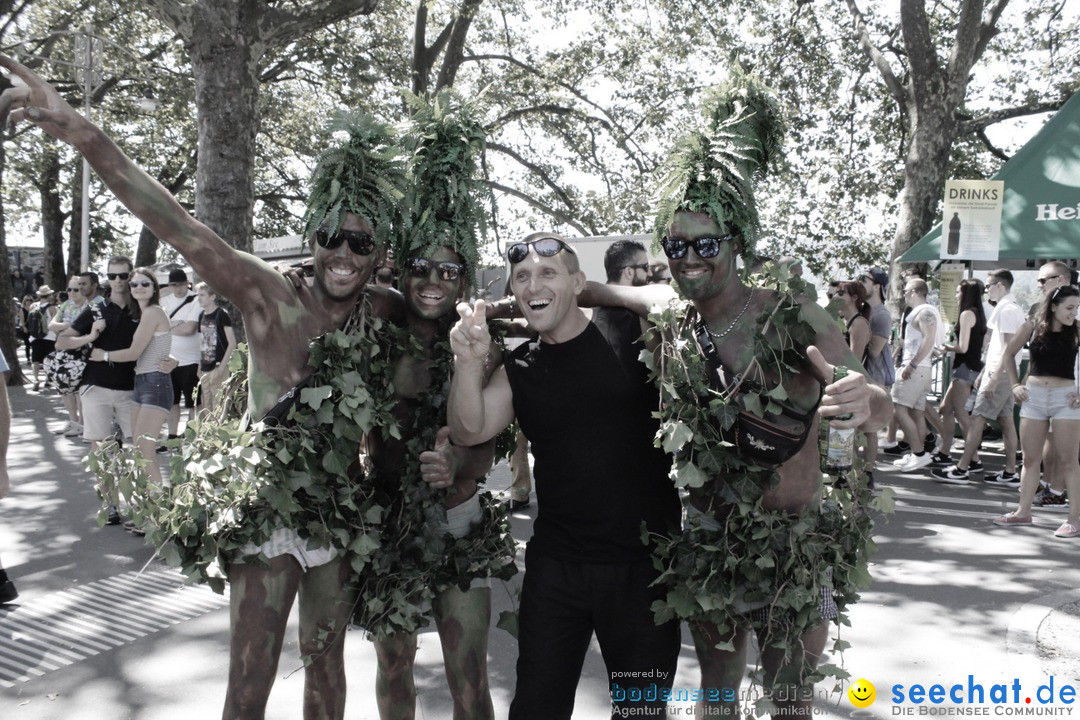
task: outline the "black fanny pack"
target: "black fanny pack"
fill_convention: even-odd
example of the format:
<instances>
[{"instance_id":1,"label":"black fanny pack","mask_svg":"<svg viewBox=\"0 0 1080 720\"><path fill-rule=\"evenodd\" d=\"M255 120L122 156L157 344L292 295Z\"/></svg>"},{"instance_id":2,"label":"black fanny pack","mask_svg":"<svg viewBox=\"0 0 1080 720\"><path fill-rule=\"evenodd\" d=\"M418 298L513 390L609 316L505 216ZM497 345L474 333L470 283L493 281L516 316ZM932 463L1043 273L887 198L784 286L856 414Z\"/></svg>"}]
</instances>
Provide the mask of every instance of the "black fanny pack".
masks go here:
<instances>
[{"instance_id":1,"label":"black fanny pack","mask_svg":"<svg viewBox=\"0 0 1080 720\"><path fill-rule=\"evenodd\" d=\"M799 452L810 434L817 405L806 413L783 401L770 400L769 405L779 407L779 412L770 412L767 407L760 415L745 409L745 397L757 394L762 388L745 380L727 383L715 346L704 322L699 320L694 326L694 335L708 365L710 388L721 395L732 396L732 403L739 409L734 421L726 428L721 418L715 418L722 440L732 443L741 457L754 464L771 467L779 466Z\"/></svg>"}]
</instances>

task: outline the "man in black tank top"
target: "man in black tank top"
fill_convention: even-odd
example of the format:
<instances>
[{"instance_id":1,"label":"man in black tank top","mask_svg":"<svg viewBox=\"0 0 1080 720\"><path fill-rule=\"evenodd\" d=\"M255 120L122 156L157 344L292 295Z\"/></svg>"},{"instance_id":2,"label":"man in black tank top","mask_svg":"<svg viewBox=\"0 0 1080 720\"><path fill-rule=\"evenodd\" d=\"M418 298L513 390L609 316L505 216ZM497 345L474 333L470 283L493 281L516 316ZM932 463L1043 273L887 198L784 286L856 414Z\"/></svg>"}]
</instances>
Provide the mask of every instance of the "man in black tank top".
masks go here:
<instances>
[{"instance_id":1,"label":"man in black tank top","mask_svg":"<svg viewBox=\"0 0 1080 720\"><path fill-rule=\"evenodd\" d=\"M448 418L453 442L470 445L486 441L516 418L532 444L539 511L526 554L526 570L519 616L519 653L516 694L510 709L510 720L569 718L573 710L575 690L591 637L595 631L607 667L614 716L665 717L665 693L672 685L679 648L679 626L674 621L656 626L650 606L660 595L650 585L657 575L649 559L650 548L642 542L642 523L650 532L666 534L679 524L679 501L667 474L672 459L652 445L659 424L652 416L658 397L645 369L628 346L641 334L606 335L579 310L576 298L586 283L572 248L556 236L540 232L509 248L512 288L523 314L540 338L517 348L484 387L483 364L490 344L484 304L478 301L474 311L459 305L462 318L451 333L456 369L450 391Z\"/></svg>"}]
</instances>

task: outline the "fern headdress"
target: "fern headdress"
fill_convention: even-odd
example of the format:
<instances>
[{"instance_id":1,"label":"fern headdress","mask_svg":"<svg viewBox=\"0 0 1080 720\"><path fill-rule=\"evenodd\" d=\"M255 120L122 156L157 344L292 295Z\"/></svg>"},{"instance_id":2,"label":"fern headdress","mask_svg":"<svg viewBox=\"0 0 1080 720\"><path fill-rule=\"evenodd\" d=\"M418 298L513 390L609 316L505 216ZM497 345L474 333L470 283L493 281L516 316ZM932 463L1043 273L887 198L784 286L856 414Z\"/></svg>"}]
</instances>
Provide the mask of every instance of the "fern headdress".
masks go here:
<instances>
[{"instance_id":1,"label":"fern headdress","mask_svg":"<svg viewBox=\"0 0 1080 720\"><path fill-rule=\"evenodd\" d=\"M758 228L758 218L753 183L765 174L768 165L778 152L783 132L778 102L759 81L737 71L729 82L711 89L703 100L704 127L691 132L676 143L670 155L660 186L654 230L656 243L662 238L677 211L703 212L728 231L743 236L742 253L747 260L752 256Z\"/></svg>"},{"instance_id":2,"label":"fern headdress","mask_svg":"<svg viewBox=\"0 0 1080 720\"><path fill-rule=\"evenodd\" d=\"M334 143L320 154L311 181L311 189L304 221L304 237L310 237L320 226L325 226L331 235L339 229L347 211L362 216L372 225L376 242L381 245L389 246L398 232L401 219L400 207L405 198L406 177L404 159L392 129L368 115L339 113L326 128L329 142Z\"/></svg>"},{"instance_id":3,"label":"fern headdress","mask_svg":"<svg viewBox=\"0 0 1080 720\"><path fill-rule=\"evenodd\" d=\"M408 232L402 234L394 255L399 259L428 256L439 246L448 246L460 255L467 266L470 281L479 261L478 248L487 232L487 214L484 206L490 199L490 192L483 180L481 164L486 142L484 130L477 117L479 113L475 101L466 101L451 91L442 91L429 99L407 94L406 99L414 113L407 127L410 148L409 169L410 186L408 207L412 212Z\"/></svg>"}]
</instances>

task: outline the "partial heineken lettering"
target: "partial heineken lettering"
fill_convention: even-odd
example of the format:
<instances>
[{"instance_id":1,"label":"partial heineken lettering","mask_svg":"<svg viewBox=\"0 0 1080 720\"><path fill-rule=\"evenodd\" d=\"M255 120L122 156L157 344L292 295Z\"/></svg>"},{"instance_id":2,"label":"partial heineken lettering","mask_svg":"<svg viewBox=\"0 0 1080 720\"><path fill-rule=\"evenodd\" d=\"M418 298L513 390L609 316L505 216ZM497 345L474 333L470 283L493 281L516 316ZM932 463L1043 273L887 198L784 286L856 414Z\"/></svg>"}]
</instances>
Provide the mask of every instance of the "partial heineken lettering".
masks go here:
<instances>
[{"instance_id":1,"label":"partial heineken lettering","mask_svg":"<svg viewBox=\"0 0 1080 720\"><path fill-rule=\"evenodd\" d=\"M1077 220L1080 216L1080 202L1075 207L1071 206L1060 207L1058 204L1038 204L1036 207L1036 221L1061 220Z\"/></svg>"}]
</instances>

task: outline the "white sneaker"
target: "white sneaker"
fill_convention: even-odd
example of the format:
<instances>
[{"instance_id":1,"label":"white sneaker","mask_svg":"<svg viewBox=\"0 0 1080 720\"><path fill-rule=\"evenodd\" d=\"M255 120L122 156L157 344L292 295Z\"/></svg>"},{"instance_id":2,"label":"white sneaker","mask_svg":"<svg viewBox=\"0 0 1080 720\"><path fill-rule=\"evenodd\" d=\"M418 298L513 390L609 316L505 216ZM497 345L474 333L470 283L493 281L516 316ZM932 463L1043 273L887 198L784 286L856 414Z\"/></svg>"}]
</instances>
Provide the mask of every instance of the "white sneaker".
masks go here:
<instances>
[{"instance_id":1,"label":"white sneaker","mask_svg":"<svg viewBox=\"0 0 1080 720\"><path fill-rule=\"evenodd\" d=\"M82 425L78 423L73 423L69 422L69 428L62 434L66 437L77 437L82 435L83 429Z\"/></svg>"},{"instance_id":2,"label":"white sneaker","mask_svg":"<svg viewBox=\"0 0 1080 720\"><path fill-rule=\"evenodd\" d=\"M71 429L73 425L69 420L64 426L59 429L51 432L56 435L62 435L66 436Z\"/></svg>"},{"instance_id":3,"label":"white sneaker","mask_svg":"<svg viewBox=\"0 0 1080 720\"><path fill-rule=\"evenodd\" d=\"M899 459L892 462L893 466L899 469L905 469L910 463L914 456L912 453L907 453Z\"/></svg>"},{"instance_id":4,"label":"white sneaker","mask_svg":"<svg viewBox=\"0 0 1080 720\"><path fill-rule=\"evenodd\" d=\"M903 468L906 471L918 470L929 466L932 462L932 457L930 453L925 452L921 455L911 455L911 462Z\"/></svg>"}]
</instances>

